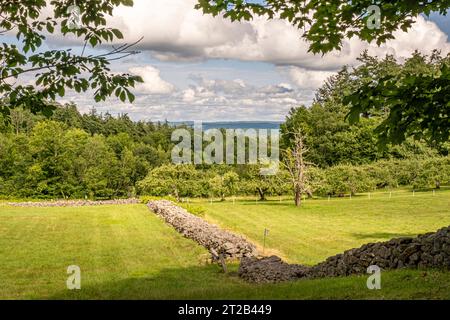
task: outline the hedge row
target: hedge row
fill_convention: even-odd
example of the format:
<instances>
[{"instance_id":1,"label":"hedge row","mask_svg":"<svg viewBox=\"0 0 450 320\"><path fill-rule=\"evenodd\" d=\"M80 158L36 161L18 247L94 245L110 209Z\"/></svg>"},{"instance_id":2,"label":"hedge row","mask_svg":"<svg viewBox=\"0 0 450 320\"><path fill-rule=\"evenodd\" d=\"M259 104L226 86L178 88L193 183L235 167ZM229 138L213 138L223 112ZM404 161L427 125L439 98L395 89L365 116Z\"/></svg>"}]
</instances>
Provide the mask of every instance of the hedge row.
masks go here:
<instances>
[{"instance_id":1,"label":"hedge row","mask_svg":"<svg viewBox=\"0 0 450 320\"><path fill-rule=\"evenodd\" d=\"M307 172L309 178L308 187L312 195L339 195L360 193L385 188L395 188L401 186L410 186L415 189L438 188L442 185L450 185L450 157L440 157L436 158L405 160L387 160L365 165L340 165L324 169L312 167ZM139 192L146 195L157 196L164 196L171 195L178 198L187 197L222 197L236 195L253 195L258 192L262 198L266 195L278 195L287 194L291 192L289 175L281 169L276 176L269 176L265 177L240 171L230 166L227 171L219 173L211 170L200 170L191 165L170 165L157 168L150 172L146 178L138 183Z\"/></svg>"}]
</instances>

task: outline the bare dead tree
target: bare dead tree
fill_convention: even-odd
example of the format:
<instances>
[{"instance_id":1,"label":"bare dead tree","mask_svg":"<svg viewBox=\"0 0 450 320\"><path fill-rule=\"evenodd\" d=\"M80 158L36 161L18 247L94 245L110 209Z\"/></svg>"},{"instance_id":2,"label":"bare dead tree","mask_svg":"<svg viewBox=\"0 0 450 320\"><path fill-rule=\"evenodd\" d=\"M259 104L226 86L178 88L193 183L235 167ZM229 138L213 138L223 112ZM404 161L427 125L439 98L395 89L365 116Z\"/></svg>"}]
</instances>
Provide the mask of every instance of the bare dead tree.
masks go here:
<instances>
[{"instance_id":1,"label":"bare dead tree","mask_svg":"<svg viewBox=\"0 0 450 320\"><path fill-rule=\"evenodd\" d=\"M293 136L293 146L284 150L283 151L283 159L282 164L286 169L290 175L294 196L295 206L301 206L303 194L310 194L307 172L308 168L313 165L313 164L305 160L305 155L309 150L305 144L305 136L299 128L296 132L290 132Z\"/></svg>"}]
</instances>

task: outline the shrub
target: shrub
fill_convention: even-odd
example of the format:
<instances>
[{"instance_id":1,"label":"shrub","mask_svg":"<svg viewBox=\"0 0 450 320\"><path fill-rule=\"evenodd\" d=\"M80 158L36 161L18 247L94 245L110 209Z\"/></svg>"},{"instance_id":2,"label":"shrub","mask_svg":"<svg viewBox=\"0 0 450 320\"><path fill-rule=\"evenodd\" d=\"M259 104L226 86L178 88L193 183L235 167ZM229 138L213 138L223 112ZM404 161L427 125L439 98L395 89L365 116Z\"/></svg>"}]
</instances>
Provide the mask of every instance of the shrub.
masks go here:
<instances>
[{"instance_id":1,"label":"shrub","mask_svg":"<svg viewBox=\"0 0 450 320\"><path fill-rule=\"evenodd\" d=\"M376 188L376 184L375 180L371 177L366 167L361 166L343 165L340 165L326 169L326 179L330 193L335 194L342 196L343 194L348 193L355 194L359 192L366 192L372 190Z\"/></svg>"},{"instance_id":2,"label":"shrub","mask_svg":"<svg viewBox=\"0 0 450 320\"><path fill-rule=\"evenodd\" d=\"M140 199L141 203L146 204L151 201L162 200L167 200L175 202L177 201L174 197L170 196L159 197L157 196L142 196L138 199Z\"/></svg>"},{"instance_id":3,"label":"shrub","mask_svg":"<svg viewBox=\"0 0 450 320\"><path fill-rule=\"evenodd\" d=\"M206 210L205 208L199 205L196 205L188 203L178 203L177 205L183 208L193 215L201 217L204 217Z\"/></svg>"}]
</instances>

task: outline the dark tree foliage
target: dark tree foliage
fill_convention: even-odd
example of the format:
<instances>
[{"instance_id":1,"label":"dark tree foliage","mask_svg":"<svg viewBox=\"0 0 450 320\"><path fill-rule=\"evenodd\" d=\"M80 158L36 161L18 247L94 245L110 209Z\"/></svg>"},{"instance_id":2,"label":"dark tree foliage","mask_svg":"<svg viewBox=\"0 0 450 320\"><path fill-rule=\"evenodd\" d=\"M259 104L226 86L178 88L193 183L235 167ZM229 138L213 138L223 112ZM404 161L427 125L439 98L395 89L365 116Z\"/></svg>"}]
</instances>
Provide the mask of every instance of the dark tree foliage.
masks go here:
<instances>
[{"instance_id":1,"label":"dark tree foliage","mask_svg":"<svg viewBox=\"0 0 450 320\"><path fill-rule=\"evenodd\" d=\"M374 113L384 109L387 113L387 117L377 126L376 131L381 146L385 146L390 143L397 144L404 142L407 137L412 137L417 140L423 139L437 146L449 141L450 133L450 56L444 59L434 56L428 60L416 53L415 58L421 60L424 70L410 69L407 62L400 73L392 73L380 78L374 78L360 85L350 94L345 97L344 102L352 107L348 116L352 123L359 121L361 114Z\"/></svg>"},{"instance_id":2,"label":"dark tree foliage","mask_svg":"<svg viewBox=\"0 0 450 320\"><path fill-rule=\"evenodd\" d=\"M0 195L23 197L66 198L100 198L127 197L135 194L135 184L146 176L149 170L169 162L172 146L171 135L174 128L167 123L134 122L125 114L114 117L109 114L101 114L93 110L89 113L81 115L74 105L57 106L50 119L40 114L36 115L25 109L17 108L11 110L10 121L0 118Z\"/></svg>"},{"instance_id":3,"label":"dark tree foliage","mask_svg":"<svg viewBox=\"0 0 450 320\"><path fill-rule=\"evenodd\" d=\"M23 0L8 0L0 2L0 36L16 36L17 44L3 42L0 46L0 111L5 114L9 114L9 109L21 106L35 113L42 111L48 116L55 107L53 103L57 96L63 97L69 88L79 93L93 90L95 101L102 101L114 94L123 101L127 99L132 102L135 96L128 90L143 79L129 74L116 74L109 71L110 61L119 59L137 53L131 49L133 45L124 44L115 48L108 52L96 55L85 55L86 47L95 47L109 43L116 39L123 39L120 30L107 27L106 17L111 14L115 7L120 5L133 6L133 0L94 0L76 1L81 13L78 26L72 27L69 22L71 15L70 7L74 5L73 0L37 0L33 1ZM84 48L76 54L73 49L61 50L41 50L47 36L56 33L66 36L71 35L84 42ZM26 73L36 76L33 85L25 85L22 79ZM43 12L51 12L48 16Z\"/></svg>"},{"instance_id":4,"label":"dark tree foliage","mask_svg":"<svg viewBox=\"0 0 450 320\"><path fill-rule=\"evenodd\" d=\"M398 158L402 159L420 155L426 157L438 154L443 155L448 155L448 146L436 144L428 140L425 135L418 133L415 140L409 137L401 146L394 146L392 141L386 140L381 141L384 148L377 147L378 133L390 120L391 114L389 106L383 101L379 103L379 108L360 109L357 113L358 122L349 123L346 119L352 110L348 103L346 96L351 95L355 104L365 100L375 101L387 93L383 91L376 95L364 96L365 89L357 90L361 88L371 88L382 79L389 77L399 78L403 75L434 74L440 70L440 66L446 59L437 52L428 57L416 52L402 64L398 63L392 56L388 55L383 58L372 57L365 52L358 58L361 64L355 68L343 67L338 74L328 79L324 85L317 91L315 101L311 107L299 107L291 110L282 127L283 137L283 146L288 147L292 145L292 137L289 133L300 127L307 135L306 143L310 149L307 159L322 167L326 167L344 163L357 164L369 163L381 159ZM402 105L406 111L414 98L412 94L404 98L406 102ZM436 115L432 125L440 124L439 116L442 121L444 112L440 111L441 115ZM400 134L409 135L406 130ZM441 128L446 125L442 123Z\"/></svg>"}]
</instances>

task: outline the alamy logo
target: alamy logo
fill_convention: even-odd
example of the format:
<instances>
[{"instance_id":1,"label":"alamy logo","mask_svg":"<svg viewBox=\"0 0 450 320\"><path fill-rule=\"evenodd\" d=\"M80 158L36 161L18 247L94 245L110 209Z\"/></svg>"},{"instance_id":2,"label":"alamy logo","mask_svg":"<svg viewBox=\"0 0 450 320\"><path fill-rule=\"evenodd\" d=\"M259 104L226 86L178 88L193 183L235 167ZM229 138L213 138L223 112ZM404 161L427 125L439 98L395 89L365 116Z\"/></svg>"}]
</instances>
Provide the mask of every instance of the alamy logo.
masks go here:
<instances>
[{"instance_id":1,"label":"alamy logo","mask_svg":"<svg viewBox=\"0 0 450 320\"><path fill-rule=\"evenodd\" d=\"M367 273L372 274L372 275L368 277L367 282L367 288L371 290L377 289L376 290L382 289L381 288L381 270L378 266L374 265L372 265L367 268Z\"/></svg>"},{"instance_id":2,"label":"alamy logo","mask_svg":"<svg viewBox=\"0 0 450 320\"><path fill-rule=\"evenodd\" d=\"M239 164L259 164L263 167L259 170L261 175L274 175L278 172L279 166L279 139L280 135L279 130L258 129L227 129L223 131L218 129L211 129L203 131L202 122L194 122L194 130L182 129L176 129L172 134L172 142L177 142L172 151L172 162L175 164ZM270 156L268 152L270 148Z\"/></svg>"},{"instance_id":3,"label":"alamy logo","mask_svg":"<svg viewBox=\"0 0 450 320\"><path fill-rule=\"evenodd\" d=\"M67 279L66 284L68 289L71 290L80 290L81 288L81 271L79 266L75 265L72 265L67 268L67 274L69 274L69 276Z\"/></svg>"},{"instance_id":4,"label":"alamy logo","mask_svg":"<svg viewBox=\"0 0 450 320\"><path fill-rule=\"evenodd\" d=\"M372 30L375 29L380 29L381 27L381 10L379 6L375 5L372 5L368 7L367 11L369 14L367 21L367 27Z\"/></svg>"},{"instance_id":5,"label":"alamy logo","mask_svg":"<svg viewBox=\"0 0 450 320\"><path fill-rule=\"evenodd\" d=\"M71 30L79 29L81 26L81 12L80 7L79 7L76 5L72 5L68 7L67 12L67 13L69 16L67 23L67 27Z\"/></svg>"}]
</instances>

